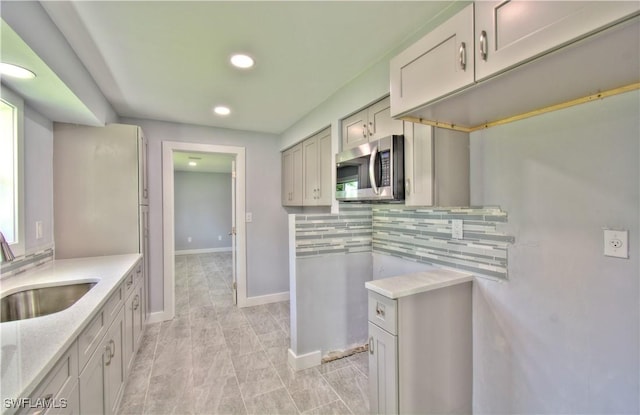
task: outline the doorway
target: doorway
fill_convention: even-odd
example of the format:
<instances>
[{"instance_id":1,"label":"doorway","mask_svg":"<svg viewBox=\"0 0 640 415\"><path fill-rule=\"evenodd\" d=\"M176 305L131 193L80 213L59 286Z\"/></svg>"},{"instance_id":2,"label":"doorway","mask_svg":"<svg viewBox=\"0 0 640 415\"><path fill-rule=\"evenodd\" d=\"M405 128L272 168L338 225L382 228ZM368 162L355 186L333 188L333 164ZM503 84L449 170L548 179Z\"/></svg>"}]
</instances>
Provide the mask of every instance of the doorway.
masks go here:
<instances>
[{"instance_id":1,"label":"doorway","mask_svg":"<svg viewBox=\"0 0 640 415\"><path fill-rule=\"evenodd\" d=\"M245 217L245 149L241 147L227 146L180 142L163 142L163 234L164 256L164 319L169 320L175 316L175 263L176 245L175 208L176 204L175 195L174 164L186 154L199 154L203 156L214 154L221 156L217 158L228 160L233 166L230 176L231 182L231 222L228 227L233 261L232 271L233 275L234 301L240 307L244 307L247 301L246 282L246 236L245 221L236 219Z\"/></svg>"}]
</instances>

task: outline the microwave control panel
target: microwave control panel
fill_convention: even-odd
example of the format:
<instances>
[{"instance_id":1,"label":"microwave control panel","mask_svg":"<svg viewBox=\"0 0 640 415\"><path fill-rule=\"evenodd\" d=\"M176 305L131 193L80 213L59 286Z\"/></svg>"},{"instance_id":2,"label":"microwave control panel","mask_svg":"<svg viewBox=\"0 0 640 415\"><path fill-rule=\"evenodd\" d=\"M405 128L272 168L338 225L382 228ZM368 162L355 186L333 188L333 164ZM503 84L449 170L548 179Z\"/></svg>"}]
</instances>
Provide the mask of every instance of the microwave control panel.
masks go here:
<instances>
[{"instance_id":1,"label":"microwave control panel","mask_svg":"<svg viewBox=\"0 0 640 415\"><path fill-rule=\"evenodd\" d=\"M380 186L383 187L390 186L391 184L390 177L391 179L391 172L390 151L385 151L380 153L381 163L381 181Z\"/></svg>"}]
</instances>

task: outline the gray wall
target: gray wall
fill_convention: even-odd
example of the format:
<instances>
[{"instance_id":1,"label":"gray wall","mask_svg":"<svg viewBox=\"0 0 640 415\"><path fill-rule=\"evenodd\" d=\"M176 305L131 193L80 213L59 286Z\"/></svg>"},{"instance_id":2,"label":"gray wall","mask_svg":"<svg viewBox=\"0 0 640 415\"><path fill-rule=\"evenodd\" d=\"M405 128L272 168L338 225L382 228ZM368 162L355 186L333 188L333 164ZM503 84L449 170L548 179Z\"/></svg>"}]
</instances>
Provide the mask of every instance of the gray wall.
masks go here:
<instances>
[{"instance_id":1,"label":"gray wall","mask_svg":"<svg viewBox=\"0 0 640 415\"><path fill-rule=\"evenodd\" d=\"M471 200L473 205L498 205L510 215L504 231L515 236L515 244L509 248L509 282L501 283L478 279L474 292L474 414L515 413L639 413L639 309L639 181L640 93L630 93L471 134ZM603 227L629 229L630 259L603 257Z\"/></svg>"},{"instance_id":2,"label":"gray wall","mask_svg":"<svg viewBox=\"0 0 640 415\"><path fill-rule=\"evenodd\" d=\"M231 173L206 173L174 171L175 226L175 250L179 251L231 247L231 239L228 234L231 228L232 213L231 186ZM188 237L193 239L188 243Z\"/></svg>"},{"instance_id":3,"label":"gray wall","mask_svg":"<svg viewBox=\"0 0 640 415\"><path fill-rule=\"evenodd\" d=\"M54 243L53 232L53 180L52 176L53 170L53 126L52 122L25 104L24 111L24 146L25 162L24 171L25 179L24 183L25 189L25 254L34 253L52 247ZM36 240L36 221L43 221L43 238Z\"/></svg>"},{"instance_id":4,"label":"gray wall","mask_svg":"<svg viewBox=\"0 0 640 415\"><path fill-rule=\"evenodd\" d=\"M277 136L268 134L140 119L123 119L122 122L141 126L149 142L149 157L150 257L151 312L163 311L163 280L162 203L162 141L173 141L236 146L246 147L246 212L253 212L253 221L247 224L247 281L249 297L284 292L289 290L287 247L287 214L280 204L281 180L280 176L281 162Z\"/></svg>"}]
</instances>

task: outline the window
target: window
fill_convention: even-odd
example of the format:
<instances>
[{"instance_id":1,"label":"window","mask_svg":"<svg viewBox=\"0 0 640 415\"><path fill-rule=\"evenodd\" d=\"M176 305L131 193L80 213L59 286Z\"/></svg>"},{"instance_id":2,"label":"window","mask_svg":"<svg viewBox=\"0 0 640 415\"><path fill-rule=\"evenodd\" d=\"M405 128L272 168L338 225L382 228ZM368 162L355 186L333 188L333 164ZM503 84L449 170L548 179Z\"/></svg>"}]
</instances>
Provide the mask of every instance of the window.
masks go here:
<instances>
[{"instance_id":1,"label":"window","mask_svg":"<svg viewBox=\"0 0 640 415\"><path fill-rule=\"evenodd\" d=\"M0 94L0 229L9 244L15 256L24 255L25 251L23 203L24 199L23 180L23 100L17 95L3 87Z\"/></svg>"}]
</instances>

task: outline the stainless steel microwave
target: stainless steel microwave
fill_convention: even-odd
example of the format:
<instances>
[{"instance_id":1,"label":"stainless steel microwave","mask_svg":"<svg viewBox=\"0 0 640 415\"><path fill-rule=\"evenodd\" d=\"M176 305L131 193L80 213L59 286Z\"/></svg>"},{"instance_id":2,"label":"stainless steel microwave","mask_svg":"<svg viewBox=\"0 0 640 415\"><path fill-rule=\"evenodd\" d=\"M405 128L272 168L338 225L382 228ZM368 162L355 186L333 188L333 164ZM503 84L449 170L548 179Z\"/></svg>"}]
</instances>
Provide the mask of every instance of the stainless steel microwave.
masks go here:
<instances>
[{"instance_id":1,"label":"stainless steel microwave","mask_svg":"<svg viewBox=\"0 0 640 415\"><path fill-rule=\"evenodd\" d=\"M404 201L404 137L400 135L393 135L379 140L366 143L336 155L336 199L340 201Z\"/></svg>"}]
</instances>

